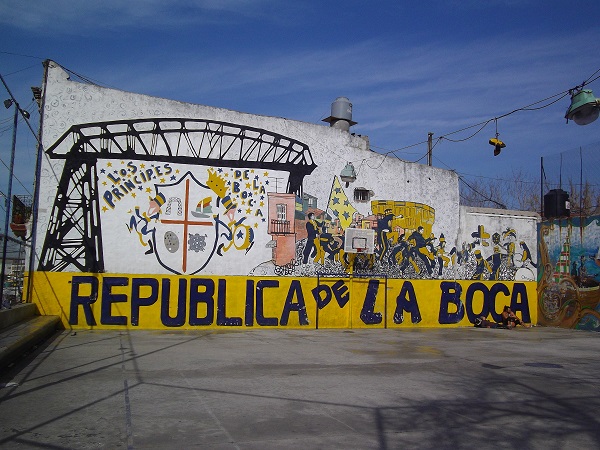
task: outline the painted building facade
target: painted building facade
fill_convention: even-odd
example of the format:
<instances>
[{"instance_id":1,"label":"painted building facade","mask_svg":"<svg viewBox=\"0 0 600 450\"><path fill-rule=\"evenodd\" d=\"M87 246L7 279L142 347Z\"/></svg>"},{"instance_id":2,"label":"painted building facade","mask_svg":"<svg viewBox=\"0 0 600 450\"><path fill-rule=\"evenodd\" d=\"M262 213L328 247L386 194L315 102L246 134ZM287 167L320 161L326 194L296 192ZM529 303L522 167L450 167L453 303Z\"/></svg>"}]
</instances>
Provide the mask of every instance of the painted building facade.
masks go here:
<instances>
[{"instance_id":1,"label":"painted building facade","mask_svg":"<svg viewBox=\"0 0 600 450\"><path fill-rule=\"evenodd\" d=\"M309 327L353 327L468 326L480 314L497 321L503 305L509 305L529 323L537 320L536 217L525 213L459 207L458 177L454 172L390 158L370 150L368 139L338 128L173 101L73 82L57 64L48 61L43 94L42 157L32 297L44 314L59 314L67 327L86 328ZM350 161L356 169L356 179L346 183L339 175Z\"/></svg>"}]
</instances>

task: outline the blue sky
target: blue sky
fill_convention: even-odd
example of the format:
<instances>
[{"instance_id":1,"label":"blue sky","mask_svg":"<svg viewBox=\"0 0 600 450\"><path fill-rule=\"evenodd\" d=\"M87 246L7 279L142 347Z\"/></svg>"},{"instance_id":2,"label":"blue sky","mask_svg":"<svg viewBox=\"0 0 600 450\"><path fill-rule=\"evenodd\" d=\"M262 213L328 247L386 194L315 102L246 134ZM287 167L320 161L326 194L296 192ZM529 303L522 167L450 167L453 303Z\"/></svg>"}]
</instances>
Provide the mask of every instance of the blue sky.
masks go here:
<instances>
[{"instance_id":1,"label":"blue sky","mask_svg":"<svg viewBox=\"0 0 600 450\"><path fill-rule=\"evenodd\" d=\"M533 182L539 179L540 158L581 147L600 149L600 120L588 126L565 124L564 114L569 104L569 96L537 111L519 111L497 121L499 136L508 145L497 158L488 142L496 133L494 120L471 139L466 139L480 128L472 126L547 98L536 106L545 106L576 85L600 75L600 1L481 0L407 2L242 0L130 0L25 2L14 0L0 0L0 71L19 103L31 111L34 128L38 119L29 87L41 85L43 59L52 59L68 69L108 87L183 101L326 125L320 121L329 115L331 103L339 96L348 97L353 104L354 132L369 136L372 150L384 153L399 149L394 154L401 159L426 163L427 133L434 132L433 166L455 170L470 181L478 177L509 178L513 171L524 170ZM13 194L31 193L35 160L35 139L23 121L19 125ZM0 109L0 191L6 193L11 142L12 110ZM588 85L600 98L600 79ZM437 138L444 135L458 142Z\"/></svg>"}]
</instances>

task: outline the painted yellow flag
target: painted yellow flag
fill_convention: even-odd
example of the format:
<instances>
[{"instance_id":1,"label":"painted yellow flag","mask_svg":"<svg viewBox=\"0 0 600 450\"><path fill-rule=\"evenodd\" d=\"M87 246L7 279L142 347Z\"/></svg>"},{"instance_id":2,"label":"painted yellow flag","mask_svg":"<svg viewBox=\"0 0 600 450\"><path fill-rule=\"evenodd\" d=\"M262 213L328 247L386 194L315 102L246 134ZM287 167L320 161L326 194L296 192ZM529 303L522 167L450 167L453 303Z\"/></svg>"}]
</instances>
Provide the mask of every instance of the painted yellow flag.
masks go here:
<instances>
[{"instance_id":1,"label":"painted yellow flag","mask_svg":"<svg viewBox=\"0 0 600 450\"><path fill-rule=\"evenodd\" d=\"M349 201L348 198L344 192L337 176L335 176L333 182L329 200L328 207L332 212L334 216L340 220L340 224L343 229L345 229L349 227L352 221L352 217L357 210Z\"/></svg>"}]
</instances>

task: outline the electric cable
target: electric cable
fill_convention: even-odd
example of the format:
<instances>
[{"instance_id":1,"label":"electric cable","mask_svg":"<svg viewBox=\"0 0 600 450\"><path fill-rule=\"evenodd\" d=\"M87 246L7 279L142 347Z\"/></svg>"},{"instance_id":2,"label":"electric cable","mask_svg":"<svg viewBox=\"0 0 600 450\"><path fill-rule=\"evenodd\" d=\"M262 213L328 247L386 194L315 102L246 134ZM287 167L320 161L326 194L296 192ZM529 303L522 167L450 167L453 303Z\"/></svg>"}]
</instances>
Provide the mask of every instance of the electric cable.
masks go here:
<instances>
[{"instance_id":1,"label":"electric cable","mask_svg":"<svg viewBox=\"0 0 600 450\"><path fill-rule=\"evenodd\" d=\"M453 142L462 142L472 138L485 128L491 121L501 119L520 111L536 111L548 107L564 98L572 93L573 89L581 88L585 85L589 84L600 78L600 75L594 78L596 74L600 73L600 69L598 69L583 83L575 88L569 89L524 106L490 119L462 128L458 130L446 133L438 137L438 140L443 139ZM446 137L478 126L482 127L467 138L454 140ZM409 148L426 143L428 141L423 141L423 142L392 150L385 153L395 153L403 150ZM556 99L542 106L534 107L534 106L555 98L556 97Z\"/></svg>"}]
</instances>

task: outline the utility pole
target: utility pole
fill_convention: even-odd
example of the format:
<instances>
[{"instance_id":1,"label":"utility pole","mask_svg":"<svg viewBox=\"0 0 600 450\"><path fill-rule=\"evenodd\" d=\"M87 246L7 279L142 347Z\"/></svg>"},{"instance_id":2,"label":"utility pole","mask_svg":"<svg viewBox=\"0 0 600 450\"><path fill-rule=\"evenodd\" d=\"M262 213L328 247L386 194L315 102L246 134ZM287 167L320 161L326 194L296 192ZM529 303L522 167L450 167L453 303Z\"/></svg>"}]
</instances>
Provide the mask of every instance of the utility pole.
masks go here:
<instances>
[{"instance_id":1,"label":"utility pole","mask_svg":"<svg viewBox=\"0 0 600 450\"><path fill-rule=\"evenodd\" d=\"M430 132L428 134L428 165L431 166L432 166L432 138L433 134L434 133Z\"/></svg>"},{"instance_id":2,"label":"utility pole","mask_svg":"<svg viewBox=\"0 0 600 450\"><path fill-rule=\"evenodd\" d=\"M12 142L11 156L9 170L9 181L6 199L6 213L4 227L4 234L1 271L0 278L0 309L4 304L4 286L6 278L5 274L6 268L7 247L8 237L8 230L10 219L10 214L12 195L12 186L15 152L18 117L20 110L19 105L12 100L6 100L4 104L7 109L12 105L14 105L14 116ZM10 303L6 306L11 307Z\"/></svg>"}]
</instances>

